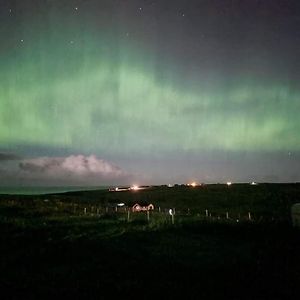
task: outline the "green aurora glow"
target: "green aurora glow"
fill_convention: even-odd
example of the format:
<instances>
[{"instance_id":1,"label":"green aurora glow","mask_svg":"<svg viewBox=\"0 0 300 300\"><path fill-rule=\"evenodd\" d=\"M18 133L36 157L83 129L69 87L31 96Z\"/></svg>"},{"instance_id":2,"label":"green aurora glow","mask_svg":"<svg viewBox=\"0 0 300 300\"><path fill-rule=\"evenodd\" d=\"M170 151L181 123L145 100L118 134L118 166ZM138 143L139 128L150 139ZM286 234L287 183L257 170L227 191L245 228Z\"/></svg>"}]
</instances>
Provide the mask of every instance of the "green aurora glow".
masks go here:
<instances>
[{"instance_id":1,"label":"green aurora glow","mask_svg":"<svg viewBox=\"0 0 300 300\"><path fill-rule=\"evenodd\" d=\"M183 77L181 84L171 78L158 76L151 61L147 63L136 61L136 57L143 57L142 52L137 56L125 47L121 49L118 60L111 54L99 52L93 55L87 53L96 52L97 44L93 48L82 46L79 53L71 49L74 45L67 45L56 52L56 61L48 51L50 45L45 41L42 49L22 45L16 52L16 56L1 74L0 101L0 142L4 145L26 144L64 146L79 149L83 147L91 151L107 152L132 151L147 153L158 147L161 151L175 149L191 150L212 149L241 150L277 150L300 149L300 140L296 138L300 129L300 124L297 119L299 108L299 91L283 84L273 83L262 83L242 81L230 87L224 87L222 82L199 82L192 90L181 86L188 84ZM67 57L62 54L69 50Z\"/></svg>"},{"instance_id":2,"label":"green aurora glow","mask_svg":"<svg viewBox=\"0 0 300 300\"><path fill-rule=\"evenodd\" d=\"M217 58L215 52L203 68L199 65L194 66L176 58L174 53L160 55L160 46L146 39L128 36L121 17L117 21L104 11L100 19L84 14L79 18L74 11L65 16L65 11L56 8L42 14L30 15L30 10L25 10L12 21L7 15L6 26L0 33L7 40L7 46L1 48L0 97L0 144L3 149L18 149L25 146L67 149L74 153L94 153L115 158L137 154L141 157L150 157L158 153L163 156L169 153L198 153L213 151L261 153L300 151L300 123L298 119L300 108L300 91L295 80L290 80L287 71L269 76L272 68L265 67L265 75L247 68L257 58L249 57L249 62L239 69L231 72L230 66L209 68Z\"/></svg>"}]
</instances>

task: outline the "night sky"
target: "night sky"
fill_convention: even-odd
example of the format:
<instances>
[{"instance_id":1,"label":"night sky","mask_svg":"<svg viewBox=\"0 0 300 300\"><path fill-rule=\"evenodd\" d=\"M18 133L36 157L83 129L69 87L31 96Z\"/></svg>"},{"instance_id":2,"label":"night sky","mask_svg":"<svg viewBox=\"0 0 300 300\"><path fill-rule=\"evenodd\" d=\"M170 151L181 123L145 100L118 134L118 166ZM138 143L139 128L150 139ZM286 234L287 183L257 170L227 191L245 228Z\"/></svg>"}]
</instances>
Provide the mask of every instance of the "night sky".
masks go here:
<instances>
[{"instance_id":1,"label":"night sky","mask_svg":"<svg viewBox=\"0 0 300 300\"><path fill-rule=\"evenodd\" d=\"M278 0L162 0L158 1L124 0L20 0L8 1L0 0L0 185L54 185L159 184L196 182L291 182L300 181L300 1Z\"/></svg>"}]
</instances>

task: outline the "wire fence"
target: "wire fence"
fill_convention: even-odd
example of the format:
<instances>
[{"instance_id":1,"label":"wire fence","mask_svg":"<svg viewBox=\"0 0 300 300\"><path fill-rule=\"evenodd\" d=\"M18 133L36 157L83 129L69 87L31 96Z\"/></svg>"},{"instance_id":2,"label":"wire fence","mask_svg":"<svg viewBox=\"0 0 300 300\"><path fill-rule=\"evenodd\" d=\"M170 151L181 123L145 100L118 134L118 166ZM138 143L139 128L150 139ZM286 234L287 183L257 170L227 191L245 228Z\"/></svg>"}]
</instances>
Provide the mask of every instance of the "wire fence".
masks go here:
<instances>
[{"instance_id":1,"label":"wire fence","mask_svg":"<svg viewBox=\"0 0 300 300\"><path fill-rule=\"evenodd\" d=\"M104 218L111 217L129 222L137 220L145 220L149 222L156 221L161 221L174 223L195 220L199 220L213 222L232 222L236 223L243 222L252 222L256 223L263 222L279 222L288 220L290 216L280 216L273 214L264 214L251 211L243 211L224 209L223 210L186 208L166 207L159 206L150 210L136 211L135 212L131 206L103 205L93 205L85 203L78 203L58 201L48 201L47 199L42 201L21 202L15 200L1 201L1 204L10 207L26 207L27 210L38 215L62 215L82 217L89 217Z\"/></svg>"}]
</instances>

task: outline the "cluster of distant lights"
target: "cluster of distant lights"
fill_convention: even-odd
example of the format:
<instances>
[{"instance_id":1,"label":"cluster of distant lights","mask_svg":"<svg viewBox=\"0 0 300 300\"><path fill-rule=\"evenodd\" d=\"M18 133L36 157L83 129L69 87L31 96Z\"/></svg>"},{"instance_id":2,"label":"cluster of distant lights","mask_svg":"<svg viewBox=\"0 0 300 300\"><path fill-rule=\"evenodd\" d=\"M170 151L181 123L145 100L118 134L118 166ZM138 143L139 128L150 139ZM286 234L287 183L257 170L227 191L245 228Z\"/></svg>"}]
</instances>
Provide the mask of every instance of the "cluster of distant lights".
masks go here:
<instances>
[{"instance_id":1,"label":"cluster of distant lights","mask_svg":"<svg viewBox=\"0 0 300 300\"><path fill-rule=\"evenodd\" d=\"M140 189L140 187L136 185L134 185L130 187L130 190L136 191Z\"/></svg>"},{"instance_id":2,"label":"cluster of distant lights","mask_svg":"<svg viewBox=\"0 0 300 300\"><path fill-rule=\"evenodd\" d=\"M187 186L196 187L196 186L200 186L202 185L195 182L193 182L188 184L187 185Z\"/></svg>"},{"instance_id":3,"label":"cluster of distant lights","mask_svg":"<svg viewBox=\"0 0 300 300\"><path fill-rule=\"evenodd\" d=\"M226 182L227 186L231 186L233 184L230 180L229 182ZM253 181L253 182L250 183L250 185L258 185L258 183Z\"/></svg>"},{"instance_id":4,"label":"cluster of distant lights","mask_svg":"<svg viewBox=\"0 0 300 300\"><path fill-rule=\"evenodd\" d=\"M187 186L195 187L203 185L201 183L191 182L193 183L188 183ZM228 186L230 186L234 183L230 181L226 182L227 187ZM253 181L249 184L252 185L258 185L258 183Z\"/></svg>"},{"instance_id":5,"label":"cluster of distant lights","mask_svg":"<svg viewBox=\"0 0 300 300\"><path fill-rule=\"evenodd\" d=\"M141 187L137 185L133 185L129 187L115 187L109 190L112 191L120 192L123 191L135 191L140 190L145 188L146 187Z\"/></svg>"},{"instance_id":6,"label":"cluster of distant lights","mask_svg":"<svg viewBox=\"0 0 300 300\"><path fill-rule=\"evenodd\" d=\"M114 191L119 192L122 191L136 191L141 190L146 188L148 187L143 186L133 185L129 187L116 187L111 190ZM187 184L185 185L193 188L202 186L202 183L192 182ZM228 186L230 186L234 183L230 181L229 181L225 183ZM167 186L170 188L174 187L176 185L172 184L168 184ZM258 185L258 183L253 181L253 182L250 183L250 185ZM150 187L149 185L148 189Z\"/></svg>"}]
</instances>

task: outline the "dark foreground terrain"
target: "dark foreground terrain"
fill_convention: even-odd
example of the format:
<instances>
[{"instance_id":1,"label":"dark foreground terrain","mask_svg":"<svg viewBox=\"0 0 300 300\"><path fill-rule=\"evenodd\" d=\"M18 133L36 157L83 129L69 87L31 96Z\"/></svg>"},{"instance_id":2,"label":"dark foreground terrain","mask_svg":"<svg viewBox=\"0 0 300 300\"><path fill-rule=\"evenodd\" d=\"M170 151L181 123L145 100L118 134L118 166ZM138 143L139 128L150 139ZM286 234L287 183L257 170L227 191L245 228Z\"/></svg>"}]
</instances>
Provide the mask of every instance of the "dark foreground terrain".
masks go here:
<instances>
[{"instance_id":1,"label":"dark foreground terrain","mask_svg":"<svg viewBox=\"0 0 300 300\"><path fill-rule=\"evenodd\" d=\"M1 299L41 299L58 297L62 298L111 299L115 297L149 299L153 297L199 299L297 299L300 291L300 231L291 226L289 214L290 205L298 200L300 189L299 185L268 185L259 187L233 186L229 190L224 186L206 187L206 189L160 188L138 192L110 193L106 191L40 196L0 196L0 285ZM131 213L129 220L126 209L115 211L112 203L123 200L129 208L132 203L145 199L161 206L160 213L156 210L150 214L149 222L145 213ZM176 207L177 212L173 226L170 217L165 212L168 207ZM205 208L211 212L208 218L205 214ZM251 211L251 219L247 218L247 211ZM230 218L225 217L228 210Z\"/></svg>"}]
</instances>

